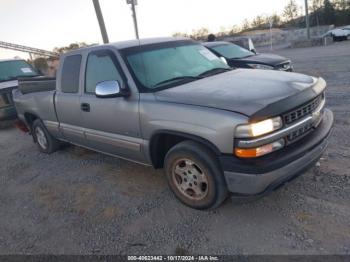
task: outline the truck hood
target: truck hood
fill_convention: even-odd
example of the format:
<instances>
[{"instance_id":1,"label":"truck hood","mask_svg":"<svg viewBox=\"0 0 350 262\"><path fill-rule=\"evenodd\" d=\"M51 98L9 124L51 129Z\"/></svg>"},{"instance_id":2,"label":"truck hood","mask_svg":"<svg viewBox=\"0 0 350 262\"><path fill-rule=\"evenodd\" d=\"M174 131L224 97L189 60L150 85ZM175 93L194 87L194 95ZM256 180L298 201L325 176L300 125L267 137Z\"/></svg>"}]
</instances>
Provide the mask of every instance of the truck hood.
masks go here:
<instances>
[{"instance_id":1,"label":"truck hood","mask_svg":"<svg viewBox=\"0 0 350 262\"><path fill-rule=\"evenodd\" d=\"M284 62L288 61L288 59L284 57L278 55L272 54L263 53L259 54L243 58L242 58L238 60L244 61L248 63L252 63L265 64L275 66Z\"/></svg>"},{"instance_id":2,"label":"truck hood","mask_svg":"<svg viewBox=\"0 0 350 262\"><path fill-rule=\"evenodd\" d=\"M9 88L12 87L17 87L18 85L18 81L16 80L12 80L10 81L0 82L0 90L3 89Z\"/></svg>"},{"instance_id":3,"label":"truck hood","mask_svg":"<svg viewBox=\"0 0 350 262\"><path fill-rule=\"evenodd\" d=\"M168 102L208 107L231 111L240 113L252 118L260 118L273 115L278 115L316 97L318 93L312 88L316 83L317 79L301 74L268 70L237 69L232 71L220 74L161 91L156 92L155 96L158 101ZM325 86L324 79L319 79L320 84Z\"/></svg>"}]
</instances>

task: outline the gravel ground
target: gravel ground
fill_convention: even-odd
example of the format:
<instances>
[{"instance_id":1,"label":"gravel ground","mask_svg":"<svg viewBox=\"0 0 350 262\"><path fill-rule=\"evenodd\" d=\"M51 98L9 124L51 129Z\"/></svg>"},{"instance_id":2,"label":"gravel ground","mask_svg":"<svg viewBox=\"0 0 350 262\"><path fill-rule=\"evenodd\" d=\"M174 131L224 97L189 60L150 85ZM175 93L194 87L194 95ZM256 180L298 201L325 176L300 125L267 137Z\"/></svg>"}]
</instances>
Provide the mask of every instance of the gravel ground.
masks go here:
<instances>
[{"instance_id":1,"label":"gravel ground","mask_svg":"<svg viewBox=\"0 0 350 262\"><path fill-rule=\"evenodd\" d=\"M350 138L350 76L350 41L326 47L285 50L278 52L293 59L296 71L324 77L328 83L328 105L335 113L335 128L328 149L318 165L283 188L260 200L248 203L230 199L218 210L207 212L195 211L179 203L168 189L162 172L72 146L49 156L39 153L31 138L8 125L0 129L0 254L216 254L350 254Z\"/></svg>"}]
</instances>

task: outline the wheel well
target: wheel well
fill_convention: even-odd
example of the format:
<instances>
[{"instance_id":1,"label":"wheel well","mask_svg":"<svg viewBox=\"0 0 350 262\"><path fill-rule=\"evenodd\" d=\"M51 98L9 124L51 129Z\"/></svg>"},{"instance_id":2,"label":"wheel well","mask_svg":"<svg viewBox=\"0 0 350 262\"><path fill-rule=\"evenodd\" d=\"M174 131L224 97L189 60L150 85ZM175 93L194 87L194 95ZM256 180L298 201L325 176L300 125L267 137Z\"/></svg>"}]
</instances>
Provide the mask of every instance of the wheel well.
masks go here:
<instances>
[{"instance_id":1,"label":"wheel well","mask_svg":"<svg viewBox=\"0 0 350 262\"><path fill-rule=\"evenodd\" d=\"M170 149L177 144L186 140L194 141L199 143L203 145L213 152L215 155L219 155L220 152L213 144L206 140L199 137L194 136L185 134L178 133L174 133L169 131L169 133L159 133L153 136L150 142L150 154L152 163L154 168L158 169L163 168L165 156Z\"/></svg>"},{"instance_id":2,"label":"wheel well","mask_svg":"<svg viewBox=\"0 0 350 262\"><path fill-rule=\"evenodd\" d=\"M36 119L37 119L39 118L35 115L30 113L25 113L24 115L26 122L30 128L32 127L33 123Z\"/></svg>"}]
</instances>

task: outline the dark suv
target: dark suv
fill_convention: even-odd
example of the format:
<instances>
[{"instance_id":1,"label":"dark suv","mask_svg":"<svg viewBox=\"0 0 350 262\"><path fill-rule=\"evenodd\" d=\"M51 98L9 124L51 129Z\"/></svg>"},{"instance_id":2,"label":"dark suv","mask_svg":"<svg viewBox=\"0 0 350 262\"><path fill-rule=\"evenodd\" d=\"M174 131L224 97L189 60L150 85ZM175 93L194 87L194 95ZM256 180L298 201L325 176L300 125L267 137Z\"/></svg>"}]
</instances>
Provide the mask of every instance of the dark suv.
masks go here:
<instances>
[{"instance_id":1,"label":"dark suv","mask_svg":"<svg viewBox=\"0 0 350 262\"><path fill-rule=\"evenodd\" d=\"M29 77L38 76L37 71L29 64L26 61L18 59L10 59L8 60L0 60L0 121L7 120L15 119L17 117L16 110L13 103L12 98L12 90L18 86L18 78L23 77Z\"/></svg>"},{"instance_id":2,"label":"dark suv","mask_svg":"<svg viewBox=\"0 0 350 262\"><path fill-rule=\"evenodd\" d=\"M203 45L209 49L218 56L225 58L229 66L236 68L264 69L270 70L289 71L294 71L290 60L284 57L278 55L272 54L264 54L255 53L237 45L229 42L217 41L219 42L207 42Z\"/></svg>"}]
</instances>

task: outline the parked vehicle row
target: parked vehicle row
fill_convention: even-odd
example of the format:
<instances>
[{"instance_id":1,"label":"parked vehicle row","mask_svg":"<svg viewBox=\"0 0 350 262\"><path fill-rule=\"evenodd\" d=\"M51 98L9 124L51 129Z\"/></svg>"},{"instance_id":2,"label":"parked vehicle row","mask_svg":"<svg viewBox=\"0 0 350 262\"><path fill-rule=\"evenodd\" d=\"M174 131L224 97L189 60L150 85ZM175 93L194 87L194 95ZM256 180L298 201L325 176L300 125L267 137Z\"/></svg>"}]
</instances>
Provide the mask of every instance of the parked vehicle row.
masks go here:
<instances>
[{"instance_id":1,"label":"parked vehicle row","mask_svg":"<svg viewBox=\"0 0 350 262\"><path fill-rule=\"evenodd\" d=\"M248 50L235 44L229 42L219 41L214 42L207 42L203 44L219 57L224 58L231 67L240 68L259 69L270 70L289 71L293 71L293 67L290 60L281 56L273 54L260 54Z\"/></svg>"},{"instance_id":2,"label":"parked vehicle row","mask_svg":"<svg viewBox=\"0 0 350 262\"><path fill-rule=\"evenodd\" d=\"M350 26L344 26L346 27L338 28L334 29L327 32L323 37L330 36L334 38L332 39L336 42L341 41L345 41L349 38L350 34Z\"/></svg>"},{"instance_id":3,"label":"parked vehicle row","mask_svg":"<svg viewBox=\"0 0 350 262\"><path fill-rule=\"evenodd\" d=\"M40 78L20 81L20 89L12 91L19 119L25 123L40 151L50 153L59 149L62 142L68 142L100 152L158 168L164 168L169 186L179 200L192 208L201 209L215 208L221 204L230 193L241 196L261 196L299 175L318 160L326 148L333 123L333 113L324 107L326 82L322 79L299 74L268 70L233 69L201 44L184 38L159 38L136 41L129 41L80 49L62 55L56 81Z\"/></svg>"}]
</instances>

